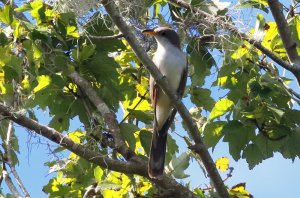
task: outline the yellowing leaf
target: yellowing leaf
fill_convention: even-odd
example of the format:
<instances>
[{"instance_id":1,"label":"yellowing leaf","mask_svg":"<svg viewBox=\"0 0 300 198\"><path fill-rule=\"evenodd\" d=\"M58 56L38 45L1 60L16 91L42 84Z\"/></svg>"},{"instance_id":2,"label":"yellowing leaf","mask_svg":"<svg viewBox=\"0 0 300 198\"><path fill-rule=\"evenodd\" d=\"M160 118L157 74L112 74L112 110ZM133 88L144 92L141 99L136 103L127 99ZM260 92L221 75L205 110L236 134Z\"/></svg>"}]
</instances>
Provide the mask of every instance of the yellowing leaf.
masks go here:
<instances>
[{"instance_id":1,"label":"yellowing leaf","mask_svg":"<svg viewBox=\"0 0 300 198\"><path fill-rule=\"evenodd\" d=\"M228 98L224 98L220 100L215 104L215 105L211 112L210 117L209 115L209 120L212 120L222 115L223 115L228 112L233 105L234 103L230 100Z\"/></svg>"},{"instance_id":2,"label":"yellowing leaf","mask_svg":"<svg viewBox=\"0 0 300 198\"><path fill-rule=\"evenodd\" d=\"M76 93L77 91L77 85L73 83L69 83L66 87L64 87L63 91L66 93L71 93L69 92Z\"/></svg>"},{"instance_id":3,"label":"yellowing leaf","mask_svg":"<svg viewBox=\"0 0 300 198\"><path fill-rule=\"evenodd\" d=\"M277 26L275 22L270 22L266 23L264 30L265 28L265 35L263 40L262 43L263 46L269 49L271 49L271 46L272 40L276 37L274 36L278 35Z\"/></svg>"},{"instance_id":4,"label":"yellowing leaf","mask_svg":"<svg viewBox=\"0 0 300 198\"><path fill-rule=\"evenodd\" d=\"M4 83L4 71L0 70L0 84L1 82Z\"/></svg>"},{"instance_id":5,"label":"yellowing leaf","mask_svg":"<svg viewBox=\"0 0 300 198\"><path fill-rule=\"evenodd\" d=\"M32 45L33 49L33 53L34 51L33 56L35 59L39 59L42 55L42 53L38 47L34 44Z\"/></svg>"},{"instance_id":6,"label":"yellowing leaf","mask_svg":"<svg viewBox=\"0 0 300 198\"><path fill-rule=\"evenodd\" d=\"M152 188L152 186L151 182L142 181L137 184L138 189L137 187L137 192L142 195L145 195L147 191L151 188Z\"/></svg>"},{"instance_id":7,"label":"yellowing leaf","mask_svg":"<svg viewBox=\"0 0 300 198\"><path fill-rule=\"evenodd\" d=\"M112 182L112 183L120 185L122 187L120 188L121 189L103 190L103 197L108 198L122 198L128 191L130 187L130 181L129 177L122 173L117 172L113 172L108 176L107 181Z\"/></svg>"},{"instance_id":8,"label":"yellowing leaf","mask_svg":"<svg viewBox=\"0 0 300 198\"><path fill-rule=\"evenodd\" d=\"M81 143L81 137L85 135L85 133L81 131L73 131L75 132L68 133L68 137L72 140L77 143Z\"/></svg>"},{"instance_id":9,"label":"yellowing leaf","mask_svg":"<svg viewBox=\"0 0 300 198\"><path fill-rule=\"evenodd\" d=\"M59 15L60 14L56 11L51 9L46 9L45 14L47 17L58 17Z\"/></svg>"},{"instance_id":10,"label":"yellowing leaf","mask_svg":"<svg viewBox=\"0 0 300 198\"><path fill-rule=\"evenodd\" d=\"M217 159L215 163L217 168L222 172L226 171L227 169L228 171L229 165L229 159L226 157L222 157L218 159Z\"/></svg>"},{"instance_id":11,"label":"yellowing leaf","mask_svg":"<svg viewBox=\"0 0 300 198\"><path fill-rule=\"evenodd\" d=\"M251 47L250 44L245 42L243 45L242 45L236 50L235 51L232 55L231 58L236 59L241 59L245 54L249 53L249 48Z\"/></svg>"},{"instance_id":12,"label":"yellowing leaf","mask_svg":"<svg viewBox=\"0 0 300 198\"><path fill-rule=\"evenodd\" d=\"M100 183L101 182L101 178L102 178L104 172L102 168L99 166L97 166L94 170L94 176L97 182Z\"/></svg>"},{"instance_id":13,"label":"yellowing leaf","mask_svg":"<svg viewBox=\"0 0 300 198\"><path fill-rule=\"evenodd\" d=\"M145 95L148 90L149 83L148 78L144 77L141 78L141 83L136 85L136 88L139 93L143 96Z\"/></svg>"},{"instance_id":14,"label":"yellowing leaf","mask_svg":"<svg viewBox=\"0 0 300 198\"><path fill-rule=\"evenodd\" d=\"M7 90L6 92L6 87L5 87L3 82L0 81L0 94L6 94Z\"/></svg>"},{"instance_id":15,"label":"yellowing leaf","mask_svg":"<svg viewBox=\"0 0 300 198\"><path fill-rule=\"evenodd\" d=\"M76 26L67 26L67 35L75 38L79 38L79 33Z\"/></svg>"},{"instance_id":16,"label":"yellowing leaf","mask_svg":"<svg viewBox=\"0 0 300 198\"><path fill-rule=\"evenodd\" d=\"M238 184L232 187L232 188L229 192L230 195L234 197L241 198L250 198L254 197L245 189L246 184L245 183L241 183L239 184Z\"/></svg>"},{"instance_id":17,"label":"yellowing leaf","mask_svg":"<svg viewBox=\"0 0 300 198\"><path fill-rule=\"evenodd\" d=\"M51 78L49 76L45 75L40 75L42 76L38 76L37 81L38 79L38 84L34 89L34 93L35 93L47 87L51 82Z\"/></svg>"},{"instance_id":18,"label":"yellowing leaf","mask_svg":"<svg viewBox=\"0 0 300 198\"><path fill-rule=\"evenodd\" d=\"M23 90L24 89L30 89L30 84L28 78L28 76L27 76L22 80L21 84L22 83Z\"/></svg>"}]
</instances>

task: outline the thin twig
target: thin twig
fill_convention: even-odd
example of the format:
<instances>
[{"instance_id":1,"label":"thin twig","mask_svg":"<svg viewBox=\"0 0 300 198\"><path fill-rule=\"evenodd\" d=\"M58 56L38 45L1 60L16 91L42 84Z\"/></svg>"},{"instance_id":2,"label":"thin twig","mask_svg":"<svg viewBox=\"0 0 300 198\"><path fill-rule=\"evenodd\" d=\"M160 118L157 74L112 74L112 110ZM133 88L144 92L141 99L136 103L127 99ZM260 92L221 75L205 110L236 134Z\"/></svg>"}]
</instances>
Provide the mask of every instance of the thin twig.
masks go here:
<instances>
[{"instance_id":1,"label":"thin twig","mask_svg":"<svg viewBox=\"0 0 300 198\"><path fill-rule=\"evenodd\" d=\"M12 162L12 158L11 153L12 151L11 142L13 135L13 122L11 121L9 121L7 132L6 146L7 148L7 164L9 165L10 169L14 176L20 188L24 194L25 197L28 198L31 196L29 194L18 174Z\"/></svg>"},{"instance_id":2,"label":"thin twig","mask_svg":"<svg viewBox=\"0 0 300 198\"><path fill-rule=\"evenodd\" d=\"M96 40L112 40L124 37L124 35L120 33L120 34L109 36L99 36L89 35L88 37L93 39Z\"/></svg>"}]
</instances>

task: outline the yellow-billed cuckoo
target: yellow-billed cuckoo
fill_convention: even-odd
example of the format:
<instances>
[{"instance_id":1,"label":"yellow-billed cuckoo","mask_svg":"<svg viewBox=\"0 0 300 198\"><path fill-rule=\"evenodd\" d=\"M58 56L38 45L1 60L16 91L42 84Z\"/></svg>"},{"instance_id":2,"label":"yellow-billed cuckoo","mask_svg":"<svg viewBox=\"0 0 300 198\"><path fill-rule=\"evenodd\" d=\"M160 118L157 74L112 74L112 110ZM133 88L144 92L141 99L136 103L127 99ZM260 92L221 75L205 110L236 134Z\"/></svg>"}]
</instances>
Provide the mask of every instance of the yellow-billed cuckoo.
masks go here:
<instances>
[{"instance_id":1,"label":"yellow-billed cuckoo","mask_svg":"<svg viewBox=\"0 0 300 198\"><path fill-rule=\"evenodd\" d=\"M157 49L154 55L153 60L159 70L167 79L171 88L181 97L183 96L187 78L187 61L186 54L181 51L180 46L180 40L178 34L172 29L165 27L157 27L159 28L145 30L141 33L154 36L157 43ZM154 124L148 171L150 177L152 178L161 179L163 175L168 130L174 119L177 110L173 107L169 98L155 82L152 76L150 76L150 95L154 111Z\"/></svg>"}]
</instances>

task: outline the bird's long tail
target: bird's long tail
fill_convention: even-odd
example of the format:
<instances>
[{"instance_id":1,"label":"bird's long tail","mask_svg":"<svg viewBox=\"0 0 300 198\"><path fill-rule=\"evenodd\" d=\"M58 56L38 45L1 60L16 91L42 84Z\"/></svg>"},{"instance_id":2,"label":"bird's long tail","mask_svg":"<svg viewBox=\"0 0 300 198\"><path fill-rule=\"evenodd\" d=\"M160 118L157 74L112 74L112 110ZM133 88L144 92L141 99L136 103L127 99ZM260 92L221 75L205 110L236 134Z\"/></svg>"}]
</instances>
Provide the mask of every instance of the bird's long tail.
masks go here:
<instances>
[{"instance_id":1,"label":"bird's long tail","mask_svg":"<svg viewBox=\"0 0 300 198\"><path fill-rule=\"evenodd\" d=\"M152 137L152 141L151 145L149 162L148 165L148 173L150 178L162 179L164 170L164 166L166 150L167 140L168 130L170 127L174 119L176 113L176 109L173 109L171 114L163 125L160 130L157 130L157 124L155 120L154 123L154 129Z\"/></svg>"},{"instance_id":2,"label":"bird's long tail","mask_svg":"<svg viewBox=\"0 0 300 198\"><path fill-rule=\"evenodd\" d=\"M162 129L158 131L154 129L153 135L152 136L152 140L150 152L150 156L148 170L149 176L152 178L161 179L163 175L164 170L164 166L166 149L167 140L168 128L170 127L162 127Z\"/></svg>"}]
</instances>

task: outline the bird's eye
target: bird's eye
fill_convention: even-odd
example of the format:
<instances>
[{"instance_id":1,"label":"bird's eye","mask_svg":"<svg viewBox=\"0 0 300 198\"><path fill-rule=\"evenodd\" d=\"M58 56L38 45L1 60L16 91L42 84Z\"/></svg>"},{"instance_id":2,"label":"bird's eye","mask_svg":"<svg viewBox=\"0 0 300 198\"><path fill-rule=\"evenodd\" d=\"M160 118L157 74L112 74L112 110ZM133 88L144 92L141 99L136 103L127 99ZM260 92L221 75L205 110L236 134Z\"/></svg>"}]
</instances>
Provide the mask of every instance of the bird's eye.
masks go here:
<instances>
[{"instance_id":1,"label":"bird's eye","mask_svg":"<svg viewBox=\"0 0 300 198\"><path fill-rule=\"evenodd\" d=\"M166 34L166 32L162 32L161 35L165 36Z\"/></svg>"}]
</instances>

